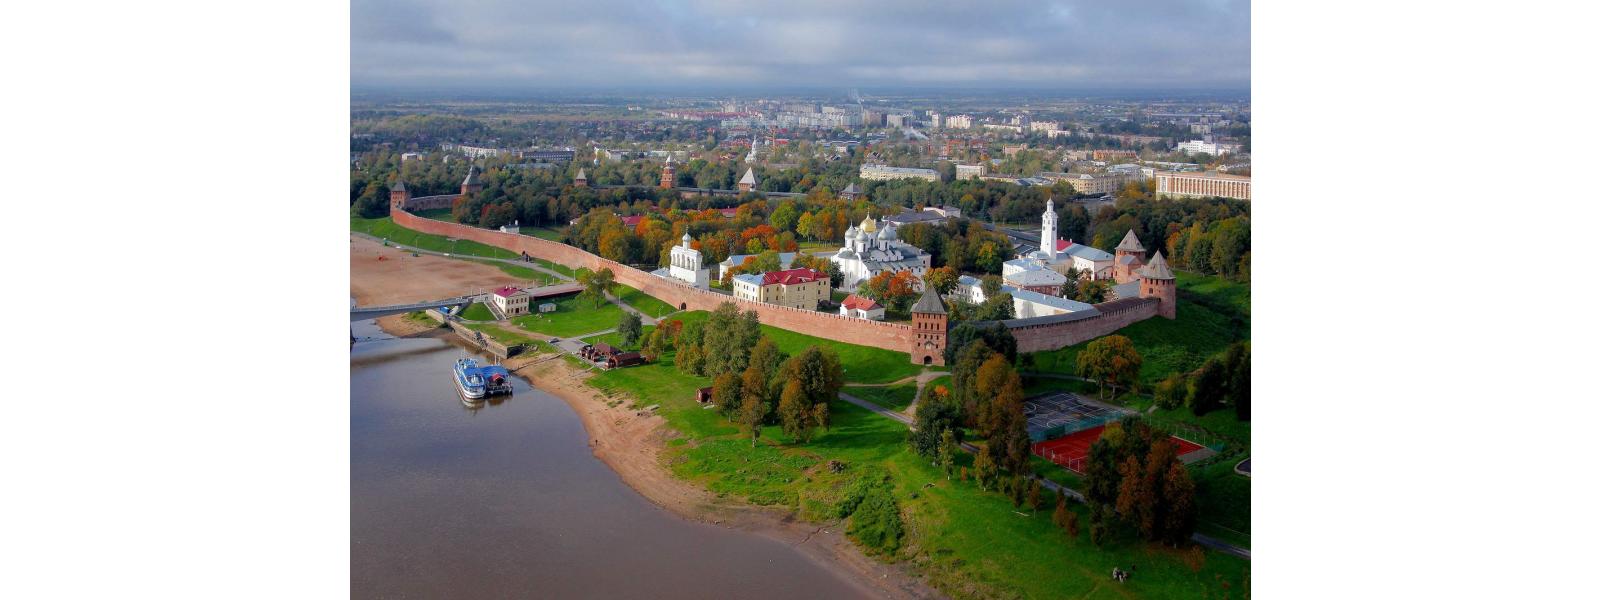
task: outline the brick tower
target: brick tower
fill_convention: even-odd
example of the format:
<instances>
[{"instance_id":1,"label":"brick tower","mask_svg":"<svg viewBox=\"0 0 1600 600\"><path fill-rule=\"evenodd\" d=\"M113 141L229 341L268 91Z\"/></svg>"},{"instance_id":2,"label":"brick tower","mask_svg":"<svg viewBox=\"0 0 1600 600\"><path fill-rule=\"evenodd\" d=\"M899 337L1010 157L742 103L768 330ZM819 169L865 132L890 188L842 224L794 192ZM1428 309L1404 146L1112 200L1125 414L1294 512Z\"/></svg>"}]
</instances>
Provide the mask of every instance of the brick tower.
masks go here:
<instances>
[{"instance_id":1,"label":"brick tower","mask_svg":"<svg viewBox=\"0 0 1600 600\"><path fill-rule=\"evenodd\" d=\"M588 187L588 180L584 169L580 167L580 169L573 181L573 184L577 187Z\"/></svg>"},{"instance_id":2,"label":"brick tower","mask_svg":"<svg viewBox=\"0 0 1600 600\"><path fill-rule=\"evenodd\" d=\"M756 178L753 172L753 167L748 169L742 178L738 181L737 186L739 193L745 193L752 191L757 184Z\"/></svg>"},{"instance_id":3,"label":"brick tower","mask_svg":"<svg viewBox=\"0 0 1600 600\"><path fill-rule=\"evenodd\" d=\"M938 295L931 286L925 286L923 294L912 308L912 325L914 330L913 345L909 352L912 363L927 365L945 365L943 354L947 343L948 314Z\"/></svg>"},{"instance_id":4,"label":"brick tower","mask_svg":"<svg viewBox=\"0 0 1600 600\"><path fill-rule=\"evenodd\" d=\"M402 180L397 179L395 183L390 189L391 210L405 210L406 204L411 197L409 190L406 187Z\"/></svg>"},{"instance_id":5,"label":"brick tower","mask_svg":"<svg viewBox=\"0 0 1600 600\"><path fill-rule=\"evenodd\" d=\"M1115 257L1113 265L1113 279L1118 283L1127 283L1135 278L1137 270L1144 265L1144 255L1146 251L1131 228L1115 249Z\"/></svg>"},{"instance_id":6,"label":"brick tower","mask_svg":"<svg viewBox=\"0 0 1600 600\"><path fill-rule=\"evenodd\" d=\"M671 153L669 153L665 164L662 171L661 179L659 185L660 189L672 189L676 186L675 169Z\"/></svg>"},{"instance_id":7,"label":"brick tower","mask_svg":"<svg viewBox=\"0 0 1600 600\"><path fill-rule=\"evenodd\" d=\"M1140 290L1140 298L1156 298L1160 300L1159 315L1169 319L1175 319L1176 301L1175 278L1160 252L1158 250L1148 264L1139 270Z\"/></svg>"},{"instance_id":8,"label":"brick tower","mask_svg":"<svg viewBox=\"0 0 1600 600\"><path fill-rule=\"evenodd\" d=\"M474 165L469 168L469 174L462 183L461 190L462 195L472 194L480 191L484 188L478 176L479 171L478 167Z\"/></svg>"}]
</instances>

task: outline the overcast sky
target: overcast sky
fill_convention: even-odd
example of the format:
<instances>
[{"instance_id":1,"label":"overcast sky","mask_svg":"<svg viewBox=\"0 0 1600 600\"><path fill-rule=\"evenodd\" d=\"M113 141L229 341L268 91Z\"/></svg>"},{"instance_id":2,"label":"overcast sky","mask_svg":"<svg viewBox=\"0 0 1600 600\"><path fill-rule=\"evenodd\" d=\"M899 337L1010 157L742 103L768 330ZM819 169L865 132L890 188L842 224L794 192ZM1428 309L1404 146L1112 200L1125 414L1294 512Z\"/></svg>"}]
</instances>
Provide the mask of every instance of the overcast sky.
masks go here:
<instances>
[{"instance_id":1,"label":"overcast sky","mask_svg":"<svg viewBox=\"0 0 1600 600\"><path fill-rule=\"evenodd\" d=\"M492 89L852 87L871 89L942 87L1076 89L1248 89L1250 73L1250 3L1246 0L1091 0L938 2L926 0L743 2L728 0L352 0L352 85L363 88L398 87Z\"/></svg>"}]
</instances>

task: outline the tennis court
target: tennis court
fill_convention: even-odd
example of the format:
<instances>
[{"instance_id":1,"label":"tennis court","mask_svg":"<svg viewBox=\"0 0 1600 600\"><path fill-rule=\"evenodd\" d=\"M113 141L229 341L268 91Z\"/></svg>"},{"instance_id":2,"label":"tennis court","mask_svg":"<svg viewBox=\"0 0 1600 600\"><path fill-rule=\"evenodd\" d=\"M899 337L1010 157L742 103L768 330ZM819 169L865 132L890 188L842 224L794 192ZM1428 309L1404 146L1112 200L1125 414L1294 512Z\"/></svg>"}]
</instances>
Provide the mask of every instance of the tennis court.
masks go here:
<instances>
[{"instance_id":1,"label":"tennis court","mask_svg":"<svg viewBox=\"0 0 1600 600\"><path fill-rule=\"evenodd\" d=\"M1033 453L1076 473L1084 474L1084 463L1094 442L1098 440L1105 428L1104 424L1075 432L1065 436L1033 444L1032 449ZM1169 438L1176 447L1177 456L1181 459L1192 453L1207 449L1203 446L1185 439L1173 436Z\"/></svg>"},{"instance_id":2,"label":"tennis court","mask_svg":"<svg viewBox=\"0 0 1600 600\"><path fill-rule=\"evenodd\" d=\"M1025 400L1023 404L1024 413L1027 419L1030 438L1036 442L1077 432L1114 422L1132 413L1123 409L1092 403L1070 392L1055 392L1046 395Z\"/></svg>"}]
</instances>

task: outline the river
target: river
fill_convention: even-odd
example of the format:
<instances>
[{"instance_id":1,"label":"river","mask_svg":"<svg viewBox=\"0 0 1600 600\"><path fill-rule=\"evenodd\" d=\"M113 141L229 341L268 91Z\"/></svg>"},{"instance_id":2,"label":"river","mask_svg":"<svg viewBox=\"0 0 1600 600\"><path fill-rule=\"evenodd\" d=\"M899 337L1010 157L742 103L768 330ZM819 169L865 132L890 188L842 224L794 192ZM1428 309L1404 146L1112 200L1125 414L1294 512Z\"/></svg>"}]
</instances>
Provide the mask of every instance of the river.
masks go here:
<instances>
[{"instance_id":1,"label":"river","mask_svg":"<svg viewBox=\"0 0 1600 600\"><path fill-rule=\"evenodd\" d=\"M353 324L353 334L363 339L351 348L351 593L355 598L500 598L511 597L706 598L744 596L771 598L863 598L863 590L781 542L754 534L681 519L641 497L589 451L583 423L567 404L514 378L515 393L472 410L462 403L449 378L454 360L469 353L462 345L435 338L394 339L369 322Z\"/></svg>"}]
</instances>

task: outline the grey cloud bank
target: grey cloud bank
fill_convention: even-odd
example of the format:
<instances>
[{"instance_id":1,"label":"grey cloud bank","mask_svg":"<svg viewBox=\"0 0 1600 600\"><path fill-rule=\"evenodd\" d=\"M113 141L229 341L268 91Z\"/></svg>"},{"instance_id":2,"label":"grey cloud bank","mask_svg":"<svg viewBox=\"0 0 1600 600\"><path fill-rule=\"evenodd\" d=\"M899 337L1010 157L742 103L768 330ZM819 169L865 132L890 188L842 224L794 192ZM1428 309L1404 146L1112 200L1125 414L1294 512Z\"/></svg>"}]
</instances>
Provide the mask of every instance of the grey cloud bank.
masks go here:
<instances>
[{"instance_id":1,"label":"grey cloud bank","mask_svg":"<svg viewBox=\"0 0 1600 600\"><path fill-rule=\"evenodd\" d=\"M940 86L1058 88L1246 88L1250 78L1250 3L1225 0L998 1L952 4L908 1L866 2L733 2L729 1L629 2L610 0L553 3L504 0L352 0L351 83L359 87L448 87L460 89L578 89L585 88L854 86L888 88Z\"/></svg>"}]
</instances>

